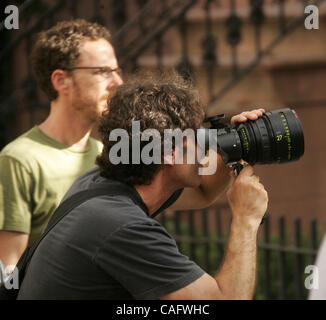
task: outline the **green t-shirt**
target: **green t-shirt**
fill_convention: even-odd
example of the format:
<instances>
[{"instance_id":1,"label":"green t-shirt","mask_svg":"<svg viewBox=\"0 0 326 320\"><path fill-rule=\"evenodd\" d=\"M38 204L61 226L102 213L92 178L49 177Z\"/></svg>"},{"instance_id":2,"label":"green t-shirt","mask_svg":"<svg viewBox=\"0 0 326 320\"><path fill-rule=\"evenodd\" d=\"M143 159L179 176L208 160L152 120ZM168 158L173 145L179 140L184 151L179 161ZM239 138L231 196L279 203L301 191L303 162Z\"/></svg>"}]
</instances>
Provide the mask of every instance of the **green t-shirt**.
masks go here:
<instances>
[{"instance_id":1,"label":"green t-shirt","mask_svg":"<svg viewBox=\"0 0 326 320\"><path fill-rule=\"evenodd\" d=\"M51 215L57 207L66 192L77 178L95 166L95 159L102 149L102 144L98 141L92 138L88 139L88 144L86 148L82 150L76 150L58 142L47 136L36 126L7 145L0 153L0 230L15 231L30 234L29 243L33 243L38 237L46 226Z\"/></svg>"}]
</instances>

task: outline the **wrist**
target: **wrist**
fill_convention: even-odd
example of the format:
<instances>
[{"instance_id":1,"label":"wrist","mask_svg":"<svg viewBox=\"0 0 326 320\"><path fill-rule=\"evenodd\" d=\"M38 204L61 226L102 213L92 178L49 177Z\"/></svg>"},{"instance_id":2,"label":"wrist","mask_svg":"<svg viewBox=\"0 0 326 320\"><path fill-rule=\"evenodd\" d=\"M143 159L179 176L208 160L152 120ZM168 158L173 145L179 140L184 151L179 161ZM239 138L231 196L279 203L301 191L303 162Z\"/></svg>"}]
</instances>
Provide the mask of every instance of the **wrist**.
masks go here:
<instances>
[{"instance_id":1,"label":"wrist","mask_svg":"<svg viewBox=\"0 0 326 320\"><path fill-rule=\"evenodd\" d=\"M260 224L256 223L256 222L246 218L240 217L235 217L232 221L230 230L230 234L228 246L228 250L229 254L252 253L256 252L257 248L257 239L258 229Z\"/></svg>"},{"instance_id":2,"label":"wrist","mask_svg":"<svg viewBox=\"0 0 326 320\"><path fill-rule=\"evenodd\" d=\"M251 217L245 216L247 217L239 216L233 216L232 218L232 222L231 226L235 227L238 229L244 229L248 231L257 231L261 223L261 220Z\"/></svg>"}]
</instances>

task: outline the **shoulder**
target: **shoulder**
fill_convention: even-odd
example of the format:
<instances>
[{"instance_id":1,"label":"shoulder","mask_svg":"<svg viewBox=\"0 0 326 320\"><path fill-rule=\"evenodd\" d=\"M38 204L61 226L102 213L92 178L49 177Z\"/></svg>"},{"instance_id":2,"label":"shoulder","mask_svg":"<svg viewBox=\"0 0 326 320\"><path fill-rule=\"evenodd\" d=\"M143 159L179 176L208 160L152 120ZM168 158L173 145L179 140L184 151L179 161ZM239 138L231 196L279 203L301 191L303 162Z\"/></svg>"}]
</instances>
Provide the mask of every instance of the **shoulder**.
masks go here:
<instances>
[{"instance_id":1,"label":"shoulder","mask_svg":"<svg viewBox=\"0 0 326 320\"><path fill-rule=\"evenodd\" d=\"M34 139L35 131L33 127L32 129L21 135L14 140L8 144L1 150L0 155L0 160L3 165L7 164L14 165L18 165L24 167L28 170L28 163L32 162L32 161L37 159L37 155L40 147L40 145L38 141Z\"/></svg>"},{"instance_id":2,"label":"shoulder","mask_svg":"<svg viewBox=\"0 0 326 320\"><path fill-rule=\"evenodd\" d=\"M147 224L151 225L156 222L151 218L137 205L126 195L109 195L102 195L98 197L95 197L84 203L84 204L79 208L85 212L91 212L90 219L92 219L91 215L96 215L98 219L104 223L102 224L110 223L109 229L111 233L115 232L120 229L139 224Z\"/></svg>"},{"instance_id":3,"label":"shoulder","mask_svg":"<svg viewBox=\"0 0 326 320\"><path fill-rule=\"evenodd\" d=\"M37 159L39 152L43 145L38 137L38 131L37 127L34 127L18 137L3 148L0 154L1 158L13 159L22 164L25 162L29 162L33 159Z\"/></svg>"},{"instance_id":4,"label":"shoulder","mask_svg":"<svg viewBox=\"0 0 326 320\"><path fill-rule=\"evenodd\" d=\"M140 257L140 255L146 256L152 252L158 253L161 250L170 250L169 256L174 250L178 251L176 243L172 236L167 231L158 221L145 216L135 208L130 207L129 213L127 214L122 210L108 221L110 221L110 225L107 229L107 234L97 251L97 255L106 254L113 257L112 253L116 250L119 250L119 254L125 255L123 252L128 252L132 251L136 256Z\"/></svg>"},{"instance_id":5,"label":"shoulder","mask_svg":"<svg viewBox=\"0 0 326 320\"><path fill-rule=\"evenodd\" d=\"M75 240L82 246L87 243L94 248L93 253L102 247L111 243L109 239L116 239L122 233L118 231L124 229L128 231L130 226L146 224L150 218L126 196L122 195L101 195L87 200L73 209L59 224L56 230L57 234L61 234L63 239L66 237L70 239L72 237L79 240ZM83 234L82 239L77 236Z\"/></svg>"},{"instance_id":6,"label":"shoulder","mask_svg":"<svg viewBox=\"0 0 326 320\"><path fill-rule=\"evenodd\" d=\"M165 245L168 243L171 245L176 246L176 243L174 239L160 223L154 219L143 217L140 215L132 221L127 221L118 228L117 228L115 232L110 235L110 242L114 238L126 241L128 239L132 241L136 240L139 245L143 245L151 243L152 241L156 242L157 246Z\"/></svg>"}]
</instances>

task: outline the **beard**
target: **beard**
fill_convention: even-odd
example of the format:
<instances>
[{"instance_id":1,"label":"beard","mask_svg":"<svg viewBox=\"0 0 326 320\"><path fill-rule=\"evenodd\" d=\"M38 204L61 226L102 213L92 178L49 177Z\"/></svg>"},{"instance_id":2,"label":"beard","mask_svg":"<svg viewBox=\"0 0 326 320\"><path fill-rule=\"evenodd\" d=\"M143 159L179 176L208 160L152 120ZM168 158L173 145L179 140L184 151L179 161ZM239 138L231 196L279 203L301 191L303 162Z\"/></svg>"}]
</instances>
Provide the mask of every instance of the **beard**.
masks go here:
<instances>
[{"instance_id":1,"label":"beard","mask_svg":"<svg viewBox=\"0 0 326 320\"><path fill-rule=\"evenodd\" d=\"M107 108L107 96L103 96L102 100L96 100L91 96L87 95L87 89L83 91L75 80L74 83L73 90L72 107L84 116L83 117L89 121L93 122L97 122L100 118L102 114Z\"/></svg>"}]
</instances>

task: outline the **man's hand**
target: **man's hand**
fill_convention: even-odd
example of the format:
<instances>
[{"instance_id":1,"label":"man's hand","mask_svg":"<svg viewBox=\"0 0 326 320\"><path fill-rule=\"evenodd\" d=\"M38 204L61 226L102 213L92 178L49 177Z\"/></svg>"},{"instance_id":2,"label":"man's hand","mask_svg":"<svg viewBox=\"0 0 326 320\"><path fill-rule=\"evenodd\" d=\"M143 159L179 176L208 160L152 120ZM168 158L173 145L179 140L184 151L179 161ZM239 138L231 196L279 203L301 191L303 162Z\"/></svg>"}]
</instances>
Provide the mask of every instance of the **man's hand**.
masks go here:
<instances>
[{"instance_id":1,"label":"man's hand","mask_svg":"<svg viewBox=\"0 0 326 320\"><path fill-rule=\"evenodd\" d=\"M259 225L267 209L268 200L268 196L266 191L263 186L259 181L259 177L255 175L252 167L248 165L249 166L244 167L237 178L235 179L233 184L230 188L227 193L228 200L233 214L233 219L236 220L254 225L260 226Z\"/></svg>"},{"instance_id":2,"label":"man's hand","mask_svg":"<svg viewBox=\"0 0 326 320\"><path fill-rule=\"evenodd\" d=\"M262 109L257 109L250 111L246 111L232 117L231 119L231 123L238 122L245 122L249 119L250 120L255 120L262 116L265 111L265 110L261 108Z\"/></svg>"}]
</instances>

